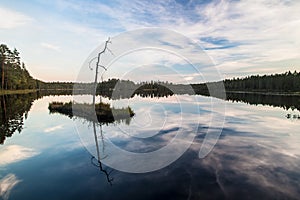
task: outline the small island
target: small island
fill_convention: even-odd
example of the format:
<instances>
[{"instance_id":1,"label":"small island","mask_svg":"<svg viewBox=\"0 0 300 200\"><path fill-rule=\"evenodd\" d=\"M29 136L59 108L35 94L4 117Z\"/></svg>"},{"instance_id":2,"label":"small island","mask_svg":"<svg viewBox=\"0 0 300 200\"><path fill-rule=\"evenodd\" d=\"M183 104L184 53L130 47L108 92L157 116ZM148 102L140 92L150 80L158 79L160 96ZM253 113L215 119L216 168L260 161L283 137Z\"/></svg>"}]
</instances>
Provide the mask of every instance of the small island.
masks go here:
<instances>
[{"instance_id":1,"label":"small island","mask_svg":"<svg viewBox=\"0 0 300 200\"><path fill-rule=\"evenodd\" d=\"M94 108L93 104L81 103L77 103L69 102L65 103L61 102L53 102L49 104L48 108L51 114L52 113L58 113L66 115L72 118L73 116L85 119L89 121L95 122L106 123L112 123L115 121L124 120L129 119L135 115L133 111L129 106L125 108L115 108L113 107L111 108L110 104L106 103L96 103ZM94 114L94 112L96 114L96 118Z\"/></svg>"}]
</instances>

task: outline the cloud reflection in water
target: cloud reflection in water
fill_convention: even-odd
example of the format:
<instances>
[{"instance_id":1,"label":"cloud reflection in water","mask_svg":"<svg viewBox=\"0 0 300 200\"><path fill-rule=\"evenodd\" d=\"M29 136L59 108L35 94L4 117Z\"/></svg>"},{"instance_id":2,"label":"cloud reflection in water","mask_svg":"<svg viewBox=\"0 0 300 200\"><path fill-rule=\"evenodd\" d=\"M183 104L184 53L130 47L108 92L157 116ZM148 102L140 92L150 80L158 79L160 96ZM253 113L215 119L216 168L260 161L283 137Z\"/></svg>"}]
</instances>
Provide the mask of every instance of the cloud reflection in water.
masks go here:
<instances>
[{"instance_id":1,"label":"cloud reflection in water","mask_svg":"<svg viewBox=\"0 0 300 200\"><path fill-rule=\"evenodd\" d=\"M20 180L13 174L9 174L7 175L1 179L0 180L0 197L4 198L2 199L4 200L8 200L9 198L10 193L11 191L14 187L16 185L20 182L22 181Z\"/></svg>"},{"instance_id":2,"label":"cloud reflection in water","mask_svg":"<svg viewBox=\"0 0 300 200\"><path fill-rule=\"evenodd\" d=\"M39 154L38 152L33 149L18 145L8 145L10 146L6 146L0 150L0 166L2 165L6 165L23 160L30 158Z\"/></svg>"}]
</instances>

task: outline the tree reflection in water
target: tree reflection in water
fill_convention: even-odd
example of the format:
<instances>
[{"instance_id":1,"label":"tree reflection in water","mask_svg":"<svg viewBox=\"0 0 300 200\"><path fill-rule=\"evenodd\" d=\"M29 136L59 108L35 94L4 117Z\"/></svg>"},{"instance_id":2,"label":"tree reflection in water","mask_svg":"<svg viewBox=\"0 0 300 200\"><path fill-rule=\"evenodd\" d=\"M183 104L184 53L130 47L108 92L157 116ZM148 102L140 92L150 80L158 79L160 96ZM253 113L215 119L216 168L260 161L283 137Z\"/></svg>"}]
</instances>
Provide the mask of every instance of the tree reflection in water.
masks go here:
<instances>
[{"instance_id":1,"label":"tree reflection in water","mask_svg":"<svg viewBox=\"0 0 300 200\"><path fill-rule=\"evenodd\" d=\"M0 95L0 144L4 144L5 139L12 136L16 132L21 132L23 128L24 122L32 105L33 101L40 98L44 96L55 95L71 95L70 91L45 91L41 92L37 92L25 94L4 95ZM241 92L237 93L227 92L227 100L234 102L241 102L246 103L252 105L266 105L276 107L280 107L286 110L292 110L294 113L287 113L284 117L297 120L300 119L298 111L300 111L300 105L299 96L285 95L271 95L263 94L243 93ZM146 90L142 92L144 93L134 94L141 97L150 98L158 98L162 97L166 98L168 95L172 95L165 91L156 91ZM114 123L124 123L129 124L131 118L127 118L123 119L114 119ZM200 95L209 96L208 94L203 94L196 91L196 94Z\"/></svg>"},{"instance_id":2,"label":"tree reflection in water","mask_svg":"<svg viewBox=\"0 0 300 200\"><path fill-rule=\"evenodd\" d=\"M71 95L70 91L61 91L57 92L53 91L44 91L42 92L37 92L25 94L4 95L0 95L0 144L3 144L6 138L12 136L16 132L21 132L23 128L24 122L32 105L33 101L40 98L44 96L55 95ZM227 92L227 100L234 102L241 102L246 103L252 105L267 105L276 107L280 107L286 110L291 110L300 111L300 105L299 96L285 95L273 95L261 94L243 93L241 92L237 93ZM144 90L144 91L134 95L138 95L147 98L154 98L167 97L172 94L165 90L159 91ZM285 117L289 119L300 119L299 113L288 113ZM125 119L114 119L114 123L120 123L124 122L129 125L130 121L130 117ZM196 91L196 94L201 95L210 96L207 94L203 94Z\"/></svg>"},{"instance_id":3,"label":"tree reflection in water","mask_svg":"<svg viewBox=\"0 0 300 200\"><path fill-rule=\"evenodd\" d=\"M0 143L4 145L5 138L10 137L17 131L21 133L24 124L24 120L27 119L28 113L31 107L34 100L40 98L40 96L35 93L31 93L27 94L7 95L1 95L0 98L0 108L1 106L0 113Z\"/></svg>"},{"instance_id":4,"label":"tree reflection in water","mask_svg":"<svg viewBox=\"0 0 300 200\"><path fill-rule=\"evenodd\" d=\"M97 156L97 158L96 158L93 156L92 155L91 162L94 166L98 167L100 171L104 173L106 177L108 183L112 186L112 184L113 178L110 177L110 173L111 174L113 170L111 170L108 172L103 166L101 162L101 159L105 159L106 156L101 157L100 154L98 138L96 128L96 124L97 123L93 122L93 129L95 141ZM102 125L100 122L100 136L102 143L102 152L104 152L104 148L105 148L104 144L103 135Z\"/></svg>"}]
</instances>

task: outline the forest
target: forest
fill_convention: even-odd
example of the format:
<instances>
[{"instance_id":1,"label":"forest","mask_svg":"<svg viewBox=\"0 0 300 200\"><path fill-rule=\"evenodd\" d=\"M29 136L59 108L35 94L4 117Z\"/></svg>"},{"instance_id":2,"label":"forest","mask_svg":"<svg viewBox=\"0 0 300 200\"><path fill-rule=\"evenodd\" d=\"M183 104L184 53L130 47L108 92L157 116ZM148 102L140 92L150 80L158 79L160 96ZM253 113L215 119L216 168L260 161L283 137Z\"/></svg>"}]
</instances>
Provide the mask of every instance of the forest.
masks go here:
<instances>
[{"instance_id":1,"label":"forest","mask_svg":"<svg viewBox=\"0 0 300 200\"><path fill-rule=\"evenodd\" d=\"M30 89L35 89L36 87L36 80L32 78L28 71L27 70L24 63L21 63L19 53L16 49L10 50L5 44L1 44L0 47L0 74L1 74L0 78L1 86L0 86L2 90L9 90Z\"/></svg>"},{"instance_id":2,"label":"forest","mask_svg":"<svg viewBox=\"0 0 300 200\"><path fill-rule=\"evenodd\" d=\"M259 76L260 75L254 75L243 78L239 78L227 79L224 82L224 86L225 84L226 91L235 91L237 90L242 91L273 92L300 92L300 72L294 71L293 73L289 71L284 73Z\"/></svg>"},{"instance_id":3,"label":"forest","mask_svg":"<svg viewBox=\"0 0 300 200\"><path fill-rule=\"evenodd\" d=\"M196 84L191 84L196 94L200 94L209 95L207 87L210 84L219 84L223 82L226 92L227 93L240 91L238 92L266 93L265 94L269 93L292 94L300 94L300 72L294 71L293 73L289 71L284 73L279 74L263 75L254 75L241 78L226 79L222 81L216 82L212 82Z\"/></svg>"}]
</instances>

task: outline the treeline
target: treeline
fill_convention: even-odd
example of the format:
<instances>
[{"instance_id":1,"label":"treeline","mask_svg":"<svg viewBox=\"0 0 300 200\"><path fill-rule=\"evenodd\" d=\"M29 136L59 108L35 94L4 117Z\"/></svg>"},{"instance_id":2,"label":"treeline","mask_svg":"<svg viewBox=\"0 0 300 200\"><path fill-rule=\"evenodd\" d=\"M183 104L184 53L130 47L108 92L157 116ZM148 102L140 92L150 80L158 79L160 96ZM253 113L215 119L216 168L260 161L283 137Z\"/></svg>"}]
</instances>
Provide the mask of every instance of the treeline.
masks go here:
<instances>
[{"instance_id":1,"label":"treeline","mask_svg":"<svg viewBox=\"0 0 300 200\"><path fill-rule=\"evenodd\" d=\"M162 81L156 82L152 81L148 82L144 82L136 83L132 81L128 80L113 79L109 79L106 81L104 81L98 84L97 83L97 87L96 94L108 97L114 99L126 98L130 98L136 95L139 95L143 97L160 97L173 95L174 93L170 88L171 84L167 82L160 82Z\"/></svg>"},{"instance_id":2,"label":"treeline","mask_svg":"<svg viewBox=\"0 0 300 200\"><path fill-rule=\"evenodd\" d=\"M214 96L218 94L218 92L214 91L215 95L210 94L209 88L214 88L221 91L222 89L220 86L224 85L224 89L227 94L233 92L259 93L270 94L268 93L291 94L300 93L300 72L294 71L293 73L289 71L284 73L279 74L263 75L254 75L241 78L226 79L222 81L196 84L191 84L195 94L198 94L210 96L210 95Z\"/></svg>"},{"instance_id":3,"label":"treeline","mask_svg":"<svg viewBox=\"0 0 300 200\"><path fill-rule=\"evenodd\" d=\"M178 94L196 94L209 95L208 87L214 89L214 85L219 86L223 82L226 92L234 91L261 92L272 92L287 93L300 92L300 72L294 71L293 73L289 71L285 73L266 75L254 75L242 78L226 79L222 81L187 85L179 84L174 84L169 82L157 81L153 81L136 83L129 80L111 79L97 84L96 93L111 97L117 90L121 95L122 91L132 94L139 94L144 96L151 93L155 96ZM36 80L38 89L51 90L60 90L58 89L72 90L75 83L69 82L49 82L47 83ZM79 90L92 91L93 87L93 83L76 83L76 89Z\"/></svg>"},{"instance_id":4,"label":"treeline","mask_svg":"<svg viewBox=\"0 0 300 200\"><path fill-rule=\"evenodd\" d=\"M226 91L242 91L265 92L300 92L300 72L294 71L293 73L289 71L288 72L280 74L265 75L261 76L257 75L254 76L254 75L243 78L239 78L227 79L224 82L224 84Z\"/></svg>"}]
</instances>

